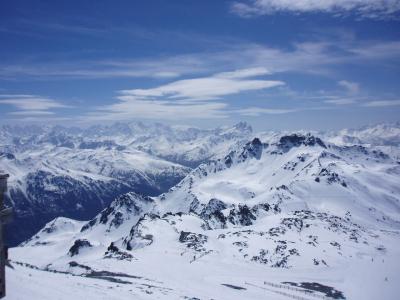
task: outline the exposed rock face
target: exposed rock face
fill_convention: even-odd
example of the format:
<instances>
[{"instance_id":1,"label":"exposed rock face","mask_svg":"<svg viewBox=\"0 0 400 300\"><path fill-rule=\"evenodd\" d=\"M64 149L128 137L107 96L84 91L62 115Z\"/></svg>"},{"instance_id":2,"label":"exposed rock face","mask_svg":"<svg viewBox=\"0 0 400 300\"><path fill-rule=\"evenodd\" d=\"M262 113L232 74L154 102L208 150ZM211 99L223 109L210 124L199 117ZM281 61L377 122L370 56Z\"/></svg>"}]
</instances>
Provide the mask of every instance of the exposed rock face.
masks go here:
<instances>
[{"instance_id":1,"label":"exposed rock face","mask_svg":"<svg viewBox=\"0 0 400 300\"><path fill-rule=\"evenodd\" d=\"M318 145L324 148L326 148L326 146L322 141L320 138L312 136L311 134L303 135L295 134L291 134L293 135L282 136L279 141L278 146L285 150L289 150L292 147L298 147L302 145L307 146L313 146Z\"/></svg>"},{"instance_id":2,"label":"exposed rock face","mask_svg":"<svg viewBox=\"0 0 400 300\"><path fill-rule=\"evenodd\" d=\"M131 229L128 236L123 239L123 244L127 250L139 249L151 245L153 242L153 234L147 234L148 229L146 224L149 220L151 221L156 219L159 220L160 218L159 216L151 214L146 214L145 216L141 217L135 225Z\"/></svg>"},{"instance_id":3,"label":"exposed rock face","mask_svg":"<svg viewBox=\"0 0 400 300\"><path fill-rule=\"evenodd\" d=\"M79 239L77 240L76 240L69 250L68 253L71 257L79 254L81 250L85 248L89 248L93 246L91 244L88 240L84 239Z\"/></svg>"},{"instance_id":4,"label":"exposed rock face","mask_svg":"<svg viewBox=\"0 0 400 300\"><path fill-rule=\"evenodd\" d=\"M101 224L106 226L108 232L112 230L117 229L127 220L131 220L132 218L137 219L150 209L148 208L153 205L154 201L153 199L147 196L144 196L131 192L130 193L124 194L116 198L116 200L111 203L111 205L106 208L97 216L84 225L81 230L83 232L89 229L98 224Z\"/></svg>"},{"instance_id":5,"label":"exposed rock face","mask_svg":"<svg viewBox=\"0 0 400 300\"><path fill-rule=\"evenodd\" d=\"M267 145L262 144L259 138L254 138L252 141L247 143L244 147L243 151L240 155L239 157L243 160L244 160L250 157L251 158L253 158L260 159L264 146L266 147Z\"/></svg>"},{"instance_id":6,"label":"exposed rock face","mask_svg":"<svg viewBox=\"0 0 400 300\"><path fill-rule=\"evenodd\" d=\"M124 260L131 261L135 258L129 253L121 250L116 246L115 246L114 242L111 242L111 243L107 249L107 250L104 255L104 258L115 259L120 260Z\"/></svg>"},{"instance_id":7,"label":"exposed rock face","mask_svg":"<svg viewBox=\"0 0 400 300\"><path fill-rule=\"evenodd\" d=\"M232 224L246 226L252 225L252 221L256 220L256 216L251 212L247 205L239 205L237 209L232 209L229 214L228 219Z\"/></svg>"},{"instance_id":8,"label":"exposed rock face","mask_svg":"<svg viewBox=\"0 0 400 300\"><path fill-rule=\"evenodd\" d=\"M208 203L203 209L200 214L200 217L204 220L205 220L209 228L225 228L226 224L226 218L222 212L224 210L227 208L227 205L223 202L217 199L211 199Z\"/></svg>"}]
</instances>

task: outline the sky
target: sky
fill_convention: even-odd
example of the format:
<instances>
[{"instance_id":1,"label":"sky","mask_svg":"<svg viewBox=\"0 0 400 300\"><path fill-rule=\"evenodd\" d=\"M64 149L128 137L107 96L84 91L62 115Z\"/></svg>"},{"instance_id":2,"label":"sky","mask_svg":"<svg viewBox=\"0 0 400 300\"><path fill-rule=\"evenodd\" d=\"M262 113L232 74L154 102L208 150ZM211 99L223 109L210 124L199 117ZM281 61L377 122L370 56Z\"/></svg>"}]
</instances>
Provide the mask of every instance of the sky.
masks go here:
<instances>
[{"instance_id":1,"label":"sky","mask_svg":"<svg viewBox=\"0 0 400 300\"><path fill-rule=\"evenodd\" d=\"M0 1L0 124L28 124L37 123L85 126L93 124L134 121L164 122L174 124L185 124L207 128L247 121L257 129L302 129L325 130L355 127L376 123L400 121L400 0L210 0L82 1L28 1Z\"/></svg>"}]
</instances>

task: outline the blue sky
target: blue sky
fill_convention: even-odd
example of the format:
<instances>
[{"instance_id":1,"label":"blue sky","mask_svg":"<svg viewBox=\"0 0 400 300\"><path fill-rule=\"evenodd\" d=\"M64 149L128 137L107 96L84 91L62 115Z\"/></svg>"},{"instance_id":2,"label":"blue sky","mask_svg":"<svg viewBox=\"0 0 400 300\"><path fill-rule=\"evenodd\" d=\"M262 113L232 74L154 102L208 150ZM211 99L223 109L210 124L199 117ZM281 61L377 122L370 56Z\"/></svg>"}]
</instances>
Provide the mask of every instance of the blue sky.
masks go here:
<instances>
[{"instance_id":1,"label":"blue sky","mask_svg":"<svg viewBox=\"0 0 400 300\"><path fill-rule=\"evenodd\" d=\"M1 1L0 8L0 123L57 123L81 126L119 121L145 120L209 127L247 121L259 129L334 129L387 121L400 121L400 0L257 0L217 1L213 0L161 1L14 1Z\"/></svg>"}]
</instances>

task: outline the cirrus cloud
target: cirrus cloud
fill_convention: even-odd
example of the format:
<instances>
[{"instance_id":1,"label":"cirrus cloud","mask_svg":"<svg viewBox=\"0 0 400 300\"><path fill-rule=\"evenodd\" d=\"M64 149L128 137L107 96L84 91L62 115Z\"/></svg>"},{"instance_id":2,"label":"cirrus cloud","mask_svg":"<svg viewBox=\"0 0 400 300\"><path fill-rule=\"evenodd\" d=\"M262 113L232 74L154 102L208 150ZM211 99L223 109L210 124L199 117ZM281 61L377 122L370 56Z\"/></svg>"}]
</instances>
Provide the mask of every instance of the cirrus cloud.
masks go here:
<instances>
[{"instance_id":1,"label":"cirrus cloud","mask_svg":"<svg viewBox=\"0 0 400 300\"><path fill-rule=\"evenodd\" d=\"M247 107L249 108L239 109L232 112L237 113L243 116L248 116L255 117L260 116L264 114L285 114L295 112L299 110L297 109L276 109L272 108L254 107Z\"/></svg>"},{"instance_id":2,"label":"cirrus cloud","mask_svg":"<svg viewBox=\"0 0 400 300\"><path fill-rule=\"evenodd\" d=\"M202 119L225 118L230 116L229 105L224 97L226 96L281 86L286 84L282 81L259 79L254 79L253 77L270 74L265 68L247 68L226 72L222 72L206 77L201 77L175 81L170 83L153 88L124 90L119 91L116 103L109 105L98 107L96 111L89 113L87 117L89 121L98 120L121 120L134 118L155 119Z\"/></svg>"},{"instance_id":3,"label":"cirrus cloud","mask_svg":"<svg viewBox=\"0 0 400 300\"><path fill-rule=\"evenodd\" d=\"M349 92L349 93L354 94L358 93L360 89L360 87L358 83L345 80L342 80L338 82L339 87L340 86Z\"/></svg>"},{"instance_id":4,"label":"cirrus cloud","mask_svg":"<svg viewBox=\"0 0 400 300\"><path fill-rule=\"evenodd\" d=\"M161 97L165 97L169 99L196 100L208 100L217 99L224 96L241 93L242 92L276 87L285 84L281 81L256 79L248 79L251 77L266 74L267 70L258 68L238 70L231 72L227 72L219 73L209 77L204 77L180 80L154 88L148 89L141 89L123 90L119 92L124 96L119 97L121 100L125 96L132 96L144 98Z\"/></svg>"},{"instance_id":5,"label":"cirrus cloud","mask_svg":"<svg viewBox=\"0 0 400 300\"><path fill-rule=\"evenodd\" d=\"M364 104L363 106L368 107L387 107L396 106L400 106L400 100L378 100L376 101L370 101Z\"/></svg>"},{"instance_id":6,"label":"cirrus cloud","mask_svg":"<svg viewBox=\"0 0 400 300\"><path fill-rule=\"evenodd\" d=\"M71 108L71 106L62 103L56 100L44 97L34 95L16 94L15 95L9 94L0 95L0 105L8 105L13 107L18 110L7 113L10 115L19 116L29 116L46 115L50 115L54 114L53 109L66 108Z\"/></svg>"},{"instance_id":7,"label":"cirrus cloud","mask_svg":"<svg viewBox=\"0 0 400 300\"><path fill-rule=\"evenodd\" d=\"M295 13L295 14L306 13L320 12L333 14L335 16L342 16L351 13L364 18L372 18L376 19L387 18L391 18L400 11L400 0L295 0L249 0L247 1L242 1L234 2L231 8L232 12L242 17L250 17L264 15L269 15L282 12Z\"/></svg>"}]
</instances>

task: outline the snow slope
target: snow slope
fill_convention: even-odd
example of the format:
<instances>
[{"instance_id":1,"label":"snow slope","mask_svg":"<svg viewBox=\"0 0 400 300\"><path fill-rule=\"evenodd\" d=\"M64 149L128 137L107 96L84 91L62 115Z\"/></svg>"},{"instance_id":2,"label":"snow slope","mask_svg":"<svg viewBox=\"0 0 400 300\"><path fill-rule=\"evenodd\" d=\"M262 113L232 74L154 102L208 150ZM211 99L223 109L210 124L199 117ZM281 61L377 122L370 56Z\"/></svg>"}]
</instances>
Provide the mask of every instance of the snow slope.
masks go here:
<instances>
[{"instance_id":1,"label":"snow slope","mask_svg":"<svg viewBox=\"0 0 400 300\"><path fill-rule=\"evenodd\" d=\"M0 169L10 174L8 204L15 208L15 220L10 226L10 233L7 238L11 245L15 245L29 237L47 222L58 216L65 216L81 219L91 218L119 195L131 191L138 192L147 195L158 195L177 183L195 166L228 149L231 145L239 143L241 139L251 133L251 127L242 122L232 127L204 130L193 128L173 127L161 124L146 124L133 122L128 124L118 123L108 126L93 126L85 129L56 126L32 126L22 127L3 126L0 130Z\"/></svg>"},{"instance_id":2,"label":"snow slope","mask_svg":"<svg viewBox=\"0 0 400 300\"><path fill-rule=\"evenodd\" d=\"M10 205L15 209L15 221L10 227L11 236L9 236L11 242L19 242L27 238L54 217L62 215L82 219L86 219L91 217L107 205L118 195L133 190L152 195L156 195L172 186L185 176L190 169L177 164L156 158L137 150L123 150L104 148L73 150L67 148L45 145L40 149L17 153L14 157L0 156L1 168L10 173L8 197Z\"/></svg>"},{"instance_id":3,"label":"snow slope","mask_svg":"<svg viewBox=\"0 0 400 300\"><path fill-rule=\"evenodd\" d=\"M332 137L336 137L336 140L331 140L337 143L341 143L366 144L378 146L400 146L400 121L395 123L384 123L362 127L358 129L344 129L336 133L331 133Z\"/></svg>"},{"instance_id":4,"label":"snow slope","mask_svg":"<svg viewBox=\"0 0 400 300\"><path fill-rule=\"evenodd\" d=\"M166 193L152 199L132 192L118 198L88 223L59 218L49 223L39 232L19 247L11 249L10 255L18 268L11 276L11 282L16 282L27 269L45 273L49 281L56 280L72 285L79 277L81 284L97 287L89 297L108 292L104 285L105 280L120 299L129 298L129 292L138 297L157 299L284 299L290 297L298 299L397 299L400 261L400 164L394 157L372 147L360 146L337 146L310 134L293 134L272 137L267 143L255 137L243 146L238 146L223 157L201 165ZM93 277L98 280L97 284L92 282ZM66 279L73 274L74 280Z\"/></svg>"}]
</instances>

